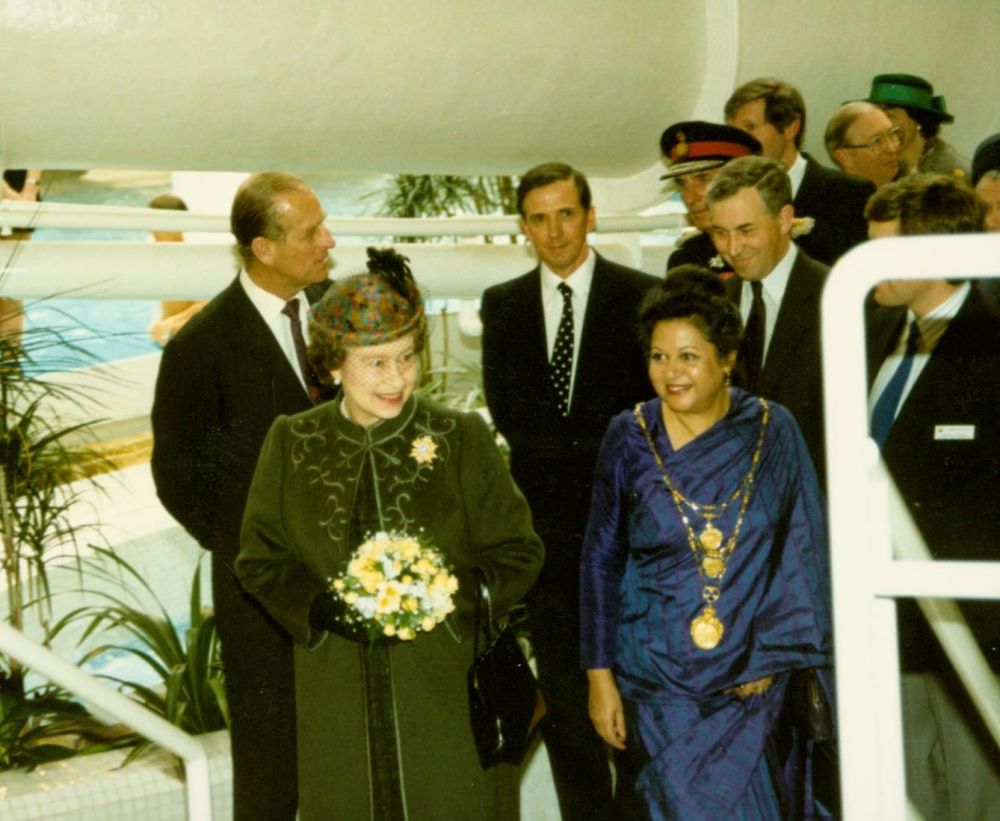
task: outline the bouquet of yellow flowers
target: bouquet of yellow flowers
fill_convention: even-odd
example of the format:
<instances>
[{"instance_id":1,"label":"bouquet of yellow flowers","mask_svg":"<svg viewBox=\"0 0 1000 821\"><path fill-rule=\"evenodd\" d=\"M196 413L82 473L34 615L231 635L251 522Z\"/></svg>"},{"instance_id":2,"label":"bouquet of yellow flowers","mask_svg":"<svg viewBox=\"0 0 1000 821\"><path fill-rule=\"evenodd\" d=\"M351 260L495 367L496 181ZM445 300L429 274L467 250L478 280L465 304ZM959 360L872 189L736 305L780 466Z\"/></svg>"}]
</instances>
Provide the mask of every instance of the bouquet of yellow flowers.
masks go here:
<instances>
[{"instance_id":1,"label":"bouquet of yellow flowers","mask_svg":"<svg viewBox=\"0 0 1000 821\"><path fill-rule=\"evenodd\" d=\"M377 532L361 544L350 559L344 572L333 579L330 585L333 596L343 601L346 606L345 621L366 631L371 640L383 637L395 637L402 640L413 640L418 632L429 632L455 609L453 598L459 584L440 552L408 534Z\"/></svg>"}]
</instances>

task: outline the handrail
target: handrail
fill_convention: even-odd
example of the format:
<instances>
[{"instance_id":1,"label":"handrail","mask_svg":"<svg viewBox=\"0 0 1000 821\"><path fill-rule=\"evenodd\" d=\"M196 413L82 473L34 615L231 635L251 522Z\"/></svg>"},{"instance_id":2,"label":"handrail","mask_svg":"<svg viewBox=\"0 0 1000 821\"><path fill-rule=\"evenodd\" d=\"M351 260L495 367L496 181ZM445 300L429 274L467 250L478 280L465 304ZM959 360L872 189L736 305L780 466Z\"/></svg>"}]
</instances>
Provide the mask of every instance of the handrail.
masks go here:
<instances>
[{"instance_id":1,"label":"handrail","mask_svg":"<svg viewBox=\"0 0 1000 821\"><path fill-rule=\"evenodd\" d=\"M199 821L212 819L208 758L201 742L136 702L127 698L99 680L78 668L4 622L0 622L0 650L29 668L37 672L139 732L144 736L181 757L184 761L187 786L187 807L189 821Z\"/></svg>"},{"instance_id":2,"label":"handrail","mask_svg":"<svg viewBox=\"0 0 1000 821\"><path fill-rule=\"evenodd\" d=\"M834 268L823 296L821 320L827 449L838 456L828 460L828 476L838 699L843 817L848 818L904 818L907 805L904 782L895 597L916 595L931 598L959 595L991 599L1000 589L1000 563L935 561L922 566L893 558L893 542L901 546L915 541L906 529L894 538L890 535L890 510L896 526L900 517L886 473L880 466L877 450L867 434L867 395L863 300L878 280L896 278L987 277L1000 275L1000 234L892 238L861 245L844 256ZM996 694L978 685L982 669L975 660L978 649L951 635L962 630L941 629L942 602L924 603L940 638L963 678L969 680L992 731Z\"/></svg>"},{"instance_id":3,"label":"handrail","mask_svg":"<svg viewBox=\"0 0 1000 821\"><path fill-rule=\"evenodd\" d=\"M952 599L919 597L917 602L979 712L995 743L1000 747L1000 685L994 675L959 608ZM890 522L896 557L915 561L909 571L910 584L903 588L907 591L904 595L914 595L921 586L927 585L939 594L952 587L951 596L967 598L997 598L1000 587L997 580L998 562L963 562L959 564L960 574L952 574L953 567L945 568L937 561L933 568L933 577L928 578L927 566L920 567L921 563L933 558L898 491L890 481ZM878 468L884 471L884 463L880 462ZM892 579L894 586L899 580Z\"/></svg>"},{"instance_id":4,"label":"handrail","mask_svg":"<svg viewBox=\"0 0 1000 821\"><path fill-rule=\"evenodd\" d=\"M52 228L177 231L230 234L229 215L157 209L42 202L34 203L4 199L0 203L0 228ZM332 217L325 224L335 236L404 236L423 237L446 236L511 236L521 233L519 217L515 215L488 215L426 218ZM598 215L595 227L597 233L628 233L667 229L678 230L687 224L683 213L654 215Z\"/></svg>"}]
</instances>

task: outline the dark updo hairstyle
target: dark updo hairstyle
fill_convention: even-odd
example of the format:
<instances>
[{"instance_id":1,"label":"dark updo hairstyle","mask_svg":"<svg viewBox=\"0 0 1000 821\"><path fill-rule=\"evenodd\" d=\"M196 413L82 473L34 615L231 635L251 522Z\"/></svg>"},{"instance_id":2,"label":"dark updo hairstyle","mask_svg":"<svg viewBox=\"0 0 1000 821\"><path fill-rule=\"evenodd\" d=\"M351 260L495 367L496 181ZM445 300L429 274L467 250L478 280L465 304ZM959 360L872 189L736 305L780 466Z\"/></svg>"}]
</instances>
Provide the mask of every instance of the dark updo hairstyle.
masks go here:
<instances>
[{"instance_id":1,"label":"dark updo hairstyle","mask_svg":"<svg viewBox=\"0 0 1000 821\"><path fill-rule=\"evenodd\" d=\"M334 281L320 300L310 311L310 341L307 352L310 365L324 389L333 386L331 372L343 365L349 349L384 344L412 334L416 354L421 353L426 345L428 331L424 300L409 268L408 259L391 248L381 249L369 247L367 251L368 261L366 270Z\"/></svg>"},{"instance_id":2,"label":"dark updo hairstyle","mask_svg":"<svg viewBox=\"0 0 1000 821\"><path fill-rule=\"evenodd\" d=\"M661 321L680 319L691 323L716 348L720 359L737 350L741 339L743 327L739 311L728 297L723 283L718 276L702 266L686 264L669 269L665 280L653 287L646 295L639 309L640 334L644 350L648 356L655 327Z\"/></svg>"}]
</instances>

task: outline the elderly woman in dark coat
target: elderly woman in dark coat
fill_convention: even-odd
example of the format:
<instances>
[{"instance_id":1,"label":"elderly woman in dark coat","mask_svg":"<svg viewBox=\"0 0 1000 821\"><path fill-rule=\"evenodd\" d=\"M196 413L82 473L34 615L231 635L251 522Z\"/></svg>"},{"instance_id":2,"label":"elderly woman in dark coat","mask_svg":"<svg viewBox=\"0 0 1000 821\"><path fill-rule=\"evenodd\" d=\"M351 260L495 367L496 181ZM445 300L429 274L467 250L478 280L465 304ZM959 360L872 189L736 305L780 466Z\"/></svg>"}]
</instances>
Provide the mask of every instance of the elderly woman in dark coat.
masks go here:
<instances>
[{"instance_id":1,"label":"elderly woman in dark coat","mask_svg":"<svg viewBox=\"0 0 1000 821\"><path fill-rule=\"evenodd\" d=\"M246 510L237 574L295 639L301 819L376 819L517 819L517 772L505 765L484 772L479 763L470 729L465 679L472 657L473 571L482 572L501 614L518 601L534 582L542 561L543 547L532 529L527 505L511 479L487 426L478 415L453 411L414 395L420 354L428 334L422 299L402 256L369 248L369 271L335 282L311 314L309 354L316 376L341 386L340 397L301 414L277 419L263 447ZM455 611L442 624L412 640L371 640L345 618L345 605L330 592L330 581L343 571L353 551L373 533L404 532L436 547L451 565L458 580Z\"/></svg>"}]
</instances>

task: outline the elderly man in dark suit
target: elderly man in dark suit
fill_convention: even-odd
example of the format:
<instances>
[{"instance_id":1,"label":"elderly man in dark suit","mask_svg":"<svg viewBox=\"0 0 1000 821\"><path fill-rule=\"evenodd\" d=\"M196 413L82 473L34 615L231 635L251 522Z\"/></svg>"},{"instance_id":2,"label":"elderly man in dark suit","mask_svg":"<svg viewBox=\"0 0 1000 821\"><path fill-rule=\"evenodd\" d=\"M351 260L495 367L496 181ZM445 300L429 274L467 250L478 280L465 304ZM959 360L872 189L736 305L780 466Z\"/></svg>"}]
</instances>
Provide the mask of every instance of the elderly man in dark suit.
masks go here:
<instances>
[{"instance_id":1,"label":"elderly man in dark suit","mask_svg":"<svg viewBox=\"0 0 1000 821\"><path fill-rule=\"evenodd\" d=\"M737 275L726 283L731 298L740 308L746 328L735 375L742 388L783 404L792 412L802 432L822 482L825 465L822 422L823 392L820 358L820 297L829 269L811 258L791 241L793 210L790 181L783 165L776 159L761 156L741 158L728 163L718 174L706 195L711 221L710 233L717 249Z\"/></svg>"},{"instance_id":2,"label":"elderly man in dark suit","mask_svg":"<svg viewBox=\"0 0 1000 821\"><path fill-rule=\"evenodd\" d=\"M996 560L1000 554L1000 317L971 284L952 279L886 280L875 286L874 297L880 307L869 319L869 407L872 433L898 490L934 558ZM908 794L925 819L996 818L1000 781L1000 757L920 612L908 601L899 608L905 757ZM982 229L983 207L972 190L950 177L917 173L882 187L869 203L866 213L872 238L920 234L975 233ZM964 602L961 607L995 673L1000 672L1000 605L996 602Z\"/></svg>"},{"instance_id":3,"label":"elderly man in dark suit","mask_svg":"<svg viewBox=\"0 0 1000 821\"><path fill-rule=\"evenodd\" d=\"M268 171L251 177L237 190L230 219L242 267L241 273L168 343L162 357L152 413L154 441L152 468L158 494L165 507L212 555L213 595L226 675L225 680L230 713L234 777L234 814L236 819L294 819L297 807L295 708L291 640L239 584L233 572L245 503L263 439L275 417L308 409L315 398L314 378L304 358L307 307L325 288L334 240L324 224L325 214L315 194L299 177Z\"/></svg>"},{"instance_id":4,"label":"elderly man in dark suit","mask_svg":"<svg viewBox=\"0 0 1000 821\"><path fill-rule=\"evenodd\" d=\"M809 230L796 236L796 242L811 258L830 266L848 250L867 238L867 225L864 219L864 205L875 190L873 183L825 167L801 150L806 124L805 102L797 88L775 77L762 77L743 84L733 92L725 107L726 122L756 138L763 145L763 155L780 160L788 172L792 187L794 212L797 218L811 218L814 223Z\"/></svg>"},{"instance_id":5,"label":"elderly man in dark suit","mask_svg":"<svg viewBox=\"0 0 1000 821\"><path fill-rule=\"evenodd\" d=\"M545 544L546 557L541 576L529 599L530 626L537 659L540 685L549 710L542 727L564 820L613 818L611 779L604 745L588 721L586 680L579 663L579 558L590 505L592 478L602 437L611 416L651 394L636 325L638 304L657 278L607 261L588 246L586 237L596 218L586 177L565 164L551 163L533 168L522 177L518 189L518 205L525 234L534 246L541 264L523 276L487 289L482 297L482 361L486 399L496 427L509 443L511 472L530 504L535 528Z\"/></svg>"}]
</instances>

